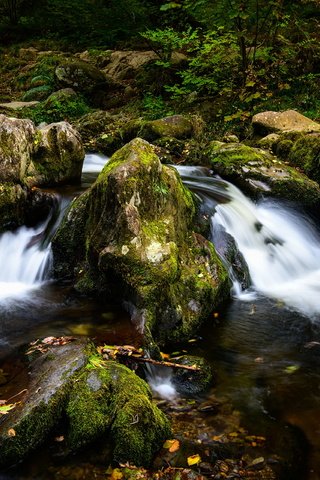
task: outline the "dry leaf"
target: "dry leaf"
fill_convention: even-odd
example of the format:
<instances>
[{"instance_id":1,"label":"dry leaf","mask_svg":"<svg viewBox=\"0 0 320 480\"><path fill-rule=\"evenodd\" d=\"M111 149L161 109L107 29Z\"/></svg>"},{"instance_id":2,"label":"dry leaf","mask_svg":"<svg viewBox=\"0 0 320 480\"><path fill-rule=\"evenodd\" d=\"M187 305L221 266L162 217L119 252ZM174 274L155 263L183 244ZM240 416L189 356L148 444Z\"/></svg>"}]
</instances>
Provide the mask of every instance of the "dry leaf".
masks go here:
<instances>
[{"instance_id":1,"label":"dry leaf","mask_svg":"<svg viewBox=\"0 0 320 480\"><path fill-rule=\"evenodd\" d=\"M9 437L13 437L16 436L16 431L12 428L10 428L7 433Z\"/></svg>"}]
</instances>

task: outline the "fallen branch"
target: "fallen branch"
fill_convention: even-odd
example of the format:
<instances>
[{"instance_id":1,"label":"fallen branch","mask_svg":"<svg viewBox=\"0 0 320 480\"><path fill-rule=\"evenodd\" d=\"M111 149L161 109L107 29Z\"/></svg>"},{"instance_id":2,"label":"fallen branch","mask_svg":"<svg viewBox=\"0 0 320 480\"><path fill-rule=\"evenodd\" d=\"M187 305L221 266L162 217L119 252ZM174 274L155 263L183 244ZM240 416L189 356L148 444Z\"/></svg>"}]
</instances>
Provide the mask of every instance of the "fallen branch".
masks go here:
<instances>
[{"instance_id":1,"label":"fallen branch","mask_svg":"<svg viewBox=\"0 0 320 480\"><path fill-rule=\"evenodd\" d=\"M184 365L166 361L160 361L154 360L150 358L138 357L136 357L133 355L131 356L135 361L149 363L155 365L168 367L173 368L177 368L194 371L200 371L200 368L195 365L190 366L188 365Z\"/></svg>"},{"instance_id":2,"label":"fallen branch","mask_svg":"<svg viewBox=\"0 0 320 480\"><path fill-rule=\"evenodd\" d=\"M153 364L154 365L187 370L194 371L201 371L200 367L193 365L192 366L175 363L168 361L160 361L152 359L147 357L143 357L143 349L136 349L135 347L128 345L122 346L108 346L98 347L98 352L103 355L104 358L109 359L115 359L124 358L127 360L131 359L132 361L136 362Z\"/></svg>"}]
</instances>

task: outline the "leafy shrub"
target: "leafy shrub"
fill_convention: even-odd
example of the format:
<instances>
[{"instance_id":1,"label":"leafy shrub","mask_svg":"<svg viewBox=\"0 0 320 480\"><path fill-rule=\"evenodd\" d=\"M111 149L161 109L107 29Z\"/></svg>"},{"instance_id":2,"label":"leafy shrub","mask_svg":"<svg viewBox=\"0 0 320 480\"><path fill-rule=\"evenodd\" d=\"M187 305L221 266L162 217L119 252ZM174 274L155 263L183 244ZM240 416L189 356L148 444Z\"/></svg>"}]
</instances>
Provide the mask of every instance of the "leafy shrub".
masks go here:
<instances>
[{"instance_id":1,"label":"leafy shrub","mask_svg":"<svg viewBox=\"0 0 320 480\"><path fill-rule=\"evenodd\" d=\"M40 103L32 108L25 108L21 110L21 116L24 118L30 118L35 124L39 124L43 122L49 123L62 121L64 120L69 121L78 118L87 113L91 110L82 97L76 97L63 102L55 101L50 102L50 106L48 106L44 103Z\"/></svg>"}]
</instances>

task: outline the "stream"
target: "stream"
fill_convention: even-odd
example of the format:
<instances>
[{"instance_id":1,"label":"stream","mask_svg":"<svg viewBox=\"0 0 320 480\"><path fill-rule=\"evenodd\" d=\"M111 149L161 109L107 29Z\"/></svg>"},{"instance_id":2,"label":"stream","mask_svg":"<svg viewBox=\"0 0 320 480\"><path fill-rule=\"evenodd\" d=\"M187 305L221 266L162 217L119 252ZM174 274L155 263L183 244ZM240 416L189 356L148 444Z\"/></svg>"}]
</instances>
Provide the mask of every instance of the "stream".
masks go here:
<instances>
[{"instance_id":1,"label":"stream","mask_svg":"<svg viewBox=\"0 0 320 480\"><path fill-rule=\"evenodd\" d=\"M215 394L228 399L240 414L242 425L270 438L276 449L286 447L280 440L289 425L299 428L305 444L305 470L297 473L296 480L320 480L320 396L320 236L316 225L293 206L268 199L254 204L231 184L213 176L207 169L200 167L176 167L185 183L199 198L202 214L207 218L211 228L211 239L218 246L226 233L233 237L249 268L251 284L247 289L242 285L231 265L227 265L233 283L231 300L220 308L205 325L196 339L185 347L189 353L203 356L213 364L217 379ZM22 227L15 232L4 233L0 238L0 359L5 364L26 343L45 336L80 335L93 337L102 342L133 345L139 342L139 336L130 321L129 315L117 304L100 305L93 299L75 297L68 285L58 284L50 278L50 238L70 199L83 191L90 185L106 162L103 156L88 154L85 159L81 187L63 188L57 193L60 199L54 217L33 229ZM175 402L175 392L169 378L150 371L149 379L156 396L166 397L168 402ZM31 466L26 474L16 473L0 475L0 479L35 479Z\"/></svg>"}]
</instances>

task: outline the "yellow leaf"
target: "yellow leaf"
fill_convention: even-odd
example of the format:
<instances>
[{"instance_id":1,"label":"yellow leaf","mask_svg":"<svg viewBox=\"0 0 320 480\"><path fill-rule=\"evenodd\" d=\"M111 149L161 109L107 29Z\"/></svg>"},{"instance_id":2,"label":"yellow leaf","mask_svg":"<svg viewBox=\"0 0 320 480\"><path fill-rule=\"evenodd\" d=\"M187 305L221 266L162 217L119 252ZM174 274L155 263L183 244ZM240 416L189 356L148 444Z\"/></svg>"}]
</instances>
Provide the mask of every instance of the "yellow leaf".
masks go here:
<instances>
[{"instance_id":1,"label":"yellow leaf","mask_svg":"<svg viewBox=\"0 0 320 480\"><path fill-rule=\"evenodd\" d=\"M231 432L231 434L230 432L228 436L231 437L237 437L238 435L238 433L236 432Z\"/></svg>"},{"instance_id":2,"label":"yellow leaf","mask_svg":"<svg viewBox=\"0 0 320 480\"><path fill-rule=\"evenodd\" d=\"M201 458L200 455L196 454L196 455L189 456L187 459L188 466L190 466L195 465L201 462Z\"/></svg>"},{"instance_id":3,"label":"yellow leaf","mask_svg":"<svg viewBox=\"0 0 320 480\"><path fill-rule=\"evenodd\" d=\"M111 480L119 480L123 478L123 474L120 469L116 468L112 471L111 478Z\"/></svg>"},{"instance_id":4,"label":"yellow leaf","mask_svg":"<svg viewBox=\"0 0 320 480\"><path fill-rule=\"evenodd\" d=\"M7 433L9 437L13 437L16 436L16 431L12 428L10 428Z\"/></svg>"}]
</instances>

